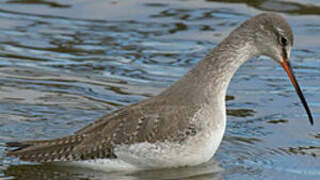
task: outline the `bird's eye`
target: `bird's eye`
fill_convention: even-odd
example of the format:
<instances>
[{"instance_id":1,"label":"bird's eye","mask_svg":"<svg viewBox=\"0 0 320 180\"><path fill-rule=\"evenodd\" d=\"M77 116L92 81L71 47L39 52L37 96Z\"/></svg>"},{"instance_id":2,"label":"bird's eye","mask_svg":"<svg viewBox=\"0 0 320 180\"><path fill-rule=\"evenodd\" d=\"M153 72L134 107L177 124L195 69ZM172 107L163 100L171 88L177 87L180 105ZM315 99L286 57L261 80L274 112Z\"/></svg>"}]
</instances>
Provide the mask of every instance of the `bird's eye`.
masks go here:
<instances>
[{"instance_id":1,"label":"bird's eye","mask_svg":"<svg viewBox=\"0 0 320 180\"><path fill-rule=\"evenodd\" d=\"M287 46L288 45L288 41L285 37L281 37L280 42L282 46Z\"/></svg>"}]
</instances>

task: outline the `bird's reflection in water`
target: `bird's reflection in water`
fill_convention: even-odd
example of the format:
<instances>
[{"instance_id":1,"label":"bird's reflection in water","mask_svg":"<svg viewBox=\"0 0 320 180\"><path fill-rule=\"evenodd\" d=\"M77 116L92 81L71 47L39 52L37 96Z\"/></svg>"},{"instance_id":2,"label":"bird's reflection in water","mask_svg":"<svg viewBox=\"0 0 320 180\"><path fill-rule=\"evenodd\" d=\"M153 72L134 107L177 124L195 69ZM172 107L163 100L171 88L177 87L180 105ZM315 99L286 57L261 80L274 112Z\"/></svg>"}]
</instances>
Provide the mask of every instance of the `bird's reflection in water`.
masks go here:
<instances>
[{"instance_id":1,"label":"bird's reflection in water","mask_svg":"<svg viewBox=\"0 0 320 180\"><path fill-rule=\"evenodd\" d=\"M18 180L32 180L67 180L84 179L88 180L105 179L130 180L140 179L144 180L155 179L176 179L199 180L219 180L223 179L222 174L223 170L216 161L212 159L208 162L198 166L179 168L164 169L152 170L148 170L129 172L106 172L83 168L67 166L62 166L51 164L27 165L17 165L8 167L4 172L5 177L13 177Z\"/></svg>"}]
</instances>

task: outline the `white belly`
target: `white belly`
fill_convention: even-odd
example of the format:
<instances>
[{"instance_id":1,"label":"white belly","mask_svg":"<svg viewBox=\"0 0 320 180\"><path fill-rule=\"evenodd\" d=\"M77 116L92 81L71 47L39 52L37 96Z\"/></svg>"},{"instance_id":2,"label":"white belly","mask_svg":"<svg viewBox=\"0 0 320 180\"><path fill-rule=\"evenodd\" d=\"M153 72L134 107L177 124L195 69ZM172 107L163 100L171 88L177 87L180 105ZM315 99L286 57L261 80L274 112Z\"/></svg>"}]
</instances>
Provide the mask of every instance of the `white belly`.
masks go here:
<instances>
[{"instance_id":1,"label":"white belly","mask_svg":"<svg viewBox=\"0 0 320 180\"><path fill-rule=\"evenodd\" d=\"M224 128L222 128L217 131L211 132L205 131L197 134L196 136L190 137L184 142L180 144L177 143L165 142L153 144L147 143L141 143L128 146L123 146L117 147L115 153L118 158L128 163L140 168L163 168L172 167L191 166L200 164L208 161L213 156L217 149L222 139L224 131Z\"/></svg>"}]
</instances>

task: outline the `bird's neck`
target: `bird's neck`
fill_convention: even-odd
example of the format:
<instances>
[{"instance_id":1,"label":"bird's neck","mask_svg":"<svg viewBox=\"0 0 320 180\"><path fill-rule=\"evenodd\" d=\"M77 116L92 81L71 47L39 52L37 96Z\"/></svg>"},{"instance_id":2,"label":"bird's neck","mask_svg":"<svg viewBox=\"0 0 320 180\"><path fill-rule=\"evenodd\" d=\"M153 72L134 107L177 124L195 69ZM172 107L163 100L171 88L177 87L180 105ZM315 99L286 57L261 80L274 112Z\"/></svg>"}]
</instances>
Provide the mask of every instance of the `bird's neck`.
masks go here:
<instances>
[{"instance_id":1,"label":"bird's neck","mask_svg":"<svg viewBox=\"0 0 320 180\"><path fill-rule=\"evenodd\" d=\"M224 101L224 100L228 86L234 74L241 65L252 57L258 54L253 44L250 40L240 36L241 34L232 34L224 40L215 48L209 52L207 56L203 58L200 62L184 76L165 91L161 95L169 96L173 101L185 104L190 103L202 104L204 103L208 104L217 103L217 101Z\"/></svg>"}]
</instances>

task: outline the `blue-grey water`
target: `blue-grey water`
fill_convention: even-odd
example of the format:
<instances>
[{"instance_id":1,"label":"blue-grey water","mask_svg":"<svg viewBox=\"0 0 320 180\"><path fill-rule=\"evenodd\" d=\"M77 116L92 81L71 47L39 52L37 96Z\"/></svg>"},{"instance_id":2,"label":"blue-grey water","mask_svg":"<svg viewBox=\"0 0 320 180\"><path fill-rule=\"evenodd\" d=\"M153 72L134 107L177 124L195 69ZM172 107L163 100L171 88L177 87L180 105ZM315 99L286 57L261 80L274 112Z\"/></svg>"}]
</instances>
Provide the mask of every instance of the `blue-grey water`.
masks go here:
<instances>
[{"instance_id":1,"label":"blue-grey water","mask_svg":"<svg viewBox=\"0 0 320 180\"><path fill-rule=\"evenodd\" d=\"M215 0L123 0L49 0L0 0L0 179L167 179L190 179L195 180L238 179L320 179L320 3L316 0L264 0L258 1L236 0L229 1ZM316 125L310 126L307 116L292 86L285 73L279 65L266 57L255 58L245 64L238 70L229 87L227 100L228 118L226 134L218 151L212 160L205 164L195 167L151 171L106 173L87 169L65 168L42 164L38 165L25 165L20 161L5 156L5 142L29 139L43 139L54 138L70 134L107 113L122 107L156 95L184 74L233 29L245 20L260 12L280 12L292 26L295 36L295 44L291 57L294 70L313 113Z\"/></svg>"}]
</instances>

